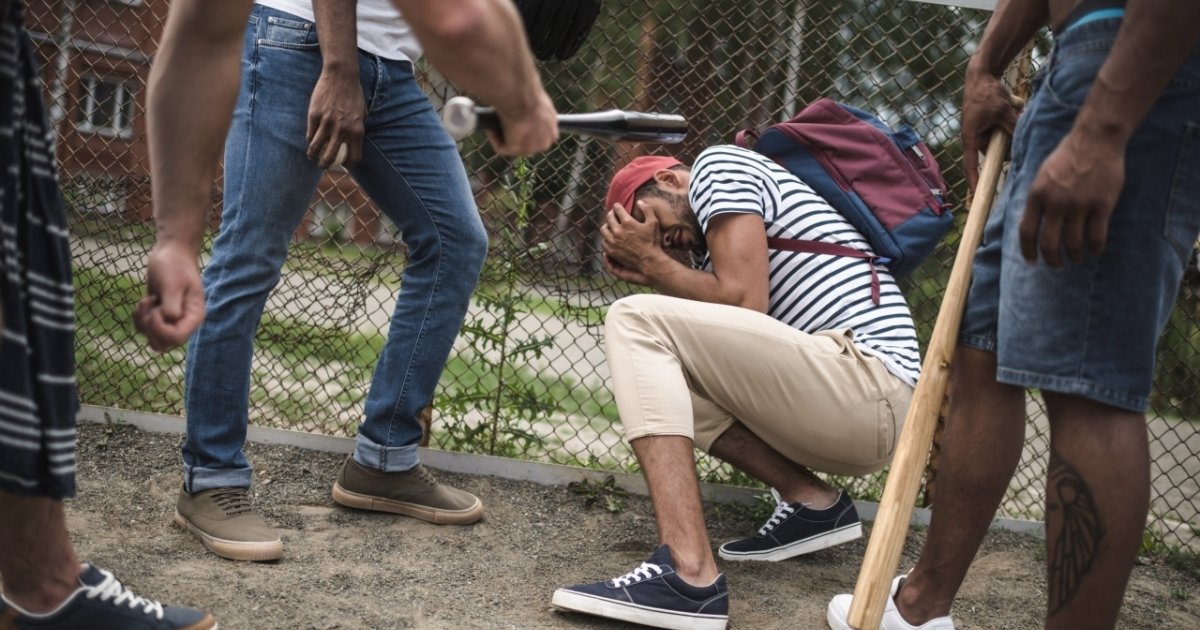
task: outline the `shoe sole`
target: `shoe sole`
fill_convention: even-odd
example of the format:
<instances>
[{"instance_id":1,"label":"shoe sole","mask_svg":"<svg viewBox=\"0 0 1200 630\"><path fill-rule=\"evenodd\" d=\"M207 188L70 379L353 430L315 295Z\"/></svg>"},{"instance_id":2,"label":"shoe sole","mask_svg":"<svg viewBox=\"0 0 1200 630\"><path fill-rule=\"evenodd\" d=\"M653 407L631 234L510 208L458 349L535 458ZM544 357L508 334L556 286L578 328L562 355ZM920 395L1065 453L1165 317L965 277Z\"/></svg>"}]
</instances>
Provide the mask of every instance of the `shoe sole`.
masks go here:
<instances>
[{"instance_id":1,"label":"shoe sole","mask_svg":"<svg viewBox=\"0 0 1200 630\"><path fill-rule=\"evenodd\" d=\"M719 557L726 560L737 561L779 561L806 554L862 538L862 527L860 522L855 524L802 540L783 546L759 552L728 552L723 544L719 549Z\"/></svg>"},{"instance_id":2,"label":"shoe sole","mask_svg":"<svg viewBox=\"0 0 1200 630\"><path fill-rule=\"evenodd\" d=\"M173 521L180 527L197 537L208 550L216 555L227 559L241 561L270 561L277 560L283 556L283 545L281 540L262 542L231 541L214 537L206 533L194 525L176 510Z\"/></svg>"},{"instance_id":3,"label":"shoe sole","mask_svg":"<svg viewBox=\"0 0 1200 630\"><path fill-rule=\"evenodd\" d=\"M854 630L848 623L849 609L851 600L849 595L838 595L833 598L827 607L826 621L831 630ZM938 618L930 620L919 626L913 626L901 617L900 621L907 627L916 629L927 628L931 630L955 630L956 626L950 618ZM885 609L883 618L880 627L895 627L894 625L888 626L888 610L895 610L890 604ZM836 605L839 599L846 602L845 606ZM899 617L898 611L892 616ZM939 625L929 625L935 622Z\"/></svg>"},{"instance_id":4,"label":"shoe sole","mask_svg":"<svg viewBox=\"0 0 1200 630\"><path fill-rule=\"evenodd\" d=\"M727 616L722 616L666 611L587 595L564 589L555 590L552 600L552 605L565 610L673 630L723 630L727 628L728 620Z\"/></svg>"},{"instance_id":5,"label":"shoe sole","mask_svg":"<svg viewBox=\"0 0 1200 630\"><path fill-rule=\"evenodd\" d=\"M444 510L421 505L351 492L345 489L335 482L332 492L332 499L339 504L347 507L405 515L439 525L466 525L476 522L482 517L484 512L482 502L477 498L472 506L463 510Z\"/></svg>"}]
</instances>

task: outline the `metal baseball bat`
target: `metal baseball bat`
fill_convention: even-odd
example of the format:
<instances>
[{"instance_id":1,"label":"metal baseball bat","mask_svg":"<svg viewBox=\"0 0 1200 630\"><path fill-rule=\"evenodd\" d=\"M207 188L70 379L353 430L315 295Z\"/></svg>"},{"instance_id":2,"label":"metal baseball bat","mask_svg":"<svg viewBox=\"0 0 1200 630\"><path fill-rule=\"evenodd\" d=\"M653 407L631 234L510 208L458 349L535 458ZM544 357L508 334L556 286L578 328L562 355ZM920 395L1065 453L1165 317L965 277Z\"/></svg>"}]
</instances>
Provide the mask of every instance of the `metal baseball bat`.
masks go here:
<instances>
[{"instance_id":1,"label":"metal baseball bat","mask_svg":"<svg viewBox=\"0 0 1200 630\"><path fill-rule=\"evenodd\" d=\"M629 142L671 144L683 142L688 132L688 122L680 115L633 112L615 109L592 113L558 114L558 129L563 133L593 137L612 142ZM460 95L448 100L443 108L442 119L445 128L457 141L480 129L488 129L502 134L501 122L493 108L477 107L471 99Z\"/></svg>"},{"instance_id":2,"label":"metal baseball bat","mask_svg":"<svg viewBox=\"0 0 1200 630\"><path fill-rule=\"evenodd\" d=\"M971 277L971 268L996 192L1009 142L1008 133L995 130L990 139L980 176L922 368L921 377L915 390L895 452L856 585L847 621L854 630L875 630L879 627L907 532L940 409L949 382L950 364L954 352Z\"/></svg>"}]
</instances>

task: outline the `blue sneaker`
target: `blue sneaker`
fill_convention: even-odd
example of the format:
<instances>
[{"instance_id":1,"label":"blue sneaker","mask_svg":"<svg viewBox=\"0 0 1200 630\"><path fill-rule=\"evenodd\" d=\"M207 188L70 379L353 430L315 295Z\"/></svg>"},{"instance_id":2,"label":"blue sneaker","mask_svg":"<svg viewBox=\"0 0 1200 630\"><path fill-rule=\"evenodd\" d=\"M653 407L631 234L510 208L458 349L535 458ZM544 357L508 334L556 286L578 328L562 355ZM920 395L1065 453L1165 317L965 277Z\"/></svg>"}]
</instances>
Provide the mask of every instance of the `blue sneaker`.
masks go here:
<instances>
[{"instance_id":1,"label":"blue sneaker","mask_svg":"<svg viewBox=\"0 0 1200 630\"><path fill-rule=\"evenodd\" d=\"M34 614L22 610L0 595L0 628L23 630L218 630L218 625L210 615L196 610L167 606L135 595L109 572L86 563L79 577L80 586L56 610L43 614Z\"/></svg>"},{"instance_id":2,"label":"blue sneaker","mask_svg":"<svg viewBox=\"0 0 1200 630\"><path fill-rule=\"evenodd\" d=\"M668 546L662 545L640 566L627 574L609 581L575 586L556 590L551 603L559 608L661 628L680 630L725 630L728 620L728 590L723 573L711 586L697 587L684 582L675 572Z\"/></svg>"},{"instance_id":3,"label":"blue sneaker","mask_svg":"<svg viewBox=\"0 0 1200 630\"><path fill-rule=\"evenodd\" d=\"M818 511L801 504L790 504L783 501L777 491L772 488L771 492L777 503L774 513L754 536L725 543L718 548L721 559L739 561L749 560L764 561L778 561L845 543L860 538L862 534L861 522L852 500L843 490L834 505Z\"/></svg>"}]
</instances>

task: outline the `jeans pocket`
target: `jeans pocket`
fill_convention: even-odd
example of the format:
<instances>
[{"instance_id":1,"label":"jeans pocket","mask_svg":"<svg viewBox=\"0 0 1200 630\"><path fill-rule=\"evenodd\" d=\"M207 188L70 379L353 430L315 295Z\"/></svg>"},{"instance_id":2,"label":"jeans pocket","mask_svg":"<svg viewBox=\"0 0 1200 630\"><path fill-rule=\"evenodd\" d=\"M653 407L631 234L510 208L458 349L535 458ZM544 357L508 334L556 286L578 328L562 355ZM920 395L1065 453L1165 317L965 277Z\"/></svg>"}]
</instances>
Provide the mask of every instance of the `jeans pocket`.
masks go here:
<instances>
[{"instance_id":1,"label":"jeans pocket","mask_svg":"<svg viewBox=\"0 0 1200 630\"><path fill-rule=\"evenodd\" d=\"M1181 142L1167 202L1167 211L1163 235L1175 250L1182 264L1186 264L1200 233L1200 123L1187 123Z\"/></svg>"},{"instance_id":2,"label":"jeans pocket","mask_svg":"<svg viewBox=\"0 0 1200 630\"><path fill-rule=\"evenodd\" d=\"M1049 98L1058 105L1073 111L1081 107L1089 92L1101 67L1107 57L1110 48L1093 45L1065 52L1051 60L1051 66L1045 76L1042 86Z\"/></svg>"},{"instance_id":3,"label":"jeans pocket","mask_svg":"<svg viewBox=\"0 0 1200 630\"><path fill-rule=\"evenodd\" d=\"M307 51L319 51L319 43L313 23L300 20L289 19L276 16L267 16L267 21L263 37L259 38L257 43L261 46Z\"/></svg>"}]
</instances>

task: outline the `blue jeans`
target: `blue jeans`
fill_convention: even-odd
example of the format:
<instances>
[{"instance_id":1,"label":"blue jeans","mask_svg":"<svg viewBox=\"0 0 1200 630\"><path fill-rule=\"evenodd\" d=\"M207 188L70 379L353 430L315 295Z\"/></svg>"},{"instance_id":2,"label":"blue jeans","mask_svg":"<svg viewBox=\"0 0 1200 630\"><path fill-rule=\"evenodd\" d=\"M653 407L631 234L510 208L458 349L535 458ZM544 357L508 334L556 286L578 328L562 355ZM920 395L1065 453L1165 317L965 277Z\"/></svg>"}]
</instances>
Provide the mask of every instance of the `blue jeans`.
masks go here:
<instances>
[{"instance_id":1,"label":"blue jeans","mask_svg":"<svg viewBox=\"0 0 1200 630\"><path fill-rule=\"evenodd\" d=\"M1035 90L1015 129L1010 172L986 227L983 244L976 257L960 343L997 353L999 382L1079 396L1119 408L1144 412L1153 381L1156 343L1175 303L1185 265L1200 228L1200 47L1193 51L1136 131L1127 148L1125 184L1110 222L1106 246L1101 256L1088 256L1080 263L1065 261L1062 268L1026 264L1020 253L1018 227L1026 204L1027 194L1043 162L1068 133L1115 38L1121 20L1109 19L1081 24L1058 36L1050 59L1035 81Z\"/></svg>"},{"instance_id":2,"label":"blue jeans","mask_svg":"<svg viewBox=\"0 0 1200 630\"><path fill-rule=\"evenodd\" d=\"M306 121L310 95L323 67L314 23L272 9L255 5L246 31L240 91L226 145L224 206L221 224L204 277L208 311L206 320L189 341L186 371L187 438L182 448L186 489L192 493L216 487L250 487L251 470L243 451L248 422L249 389L253 338L269 292L278 282L290 239L311 201L323 171L306 157ZM360 78L367 105L362 160L349 173L400 230L409 255L386 342L375 369L353 457L362 465L385 472L408 470L418 463L419 411L428 404L464 318L486 254L487 241L456 146L443 129L433 107L415 80L411 63L384 59L359 51Z\"/></svg>"}]
</instances>

